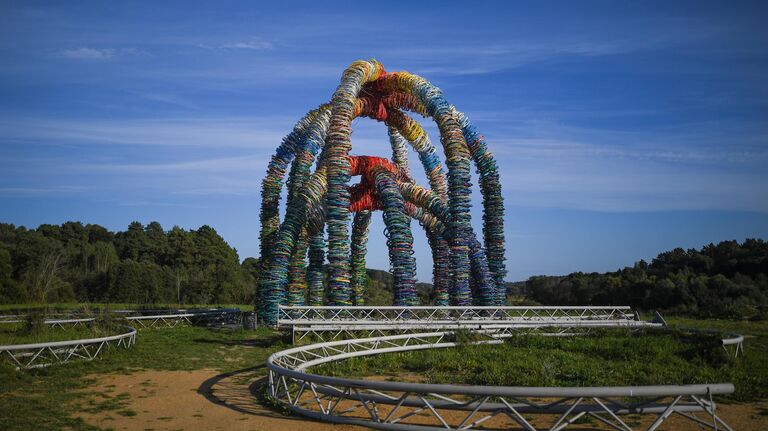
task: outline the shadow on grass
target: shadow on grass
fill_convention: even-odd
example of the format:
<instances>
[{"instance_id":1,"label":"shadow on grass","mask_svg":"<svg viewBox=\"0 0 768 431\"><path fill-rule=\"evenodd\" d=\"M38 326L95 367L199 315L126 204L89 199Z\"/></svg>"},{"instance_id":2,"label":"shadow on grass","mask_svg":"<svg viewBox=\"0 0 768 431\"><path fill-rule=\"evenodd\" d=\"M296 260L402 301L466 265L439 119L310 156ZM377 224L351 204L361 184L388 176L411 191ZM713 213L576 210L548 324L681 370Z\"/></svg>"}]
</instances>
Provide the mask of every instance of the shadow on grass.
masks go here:
<instances>
[{"instance_id":1,"label":"shadow on grass","mask_svg":"<svg viewBox=\"0 0 768 431\"><path fill-rule=\"evenodd\" d=\"M289 429L298 429L302 426L313 423L325 423L323 422L275 410L280 408L274 406L266 397L268 378L260 373L266 372L266 365L259 365L217 375L206 380L198 387L197 392L213 403L243 414L284 420ZM598 427L592 428L596 421L587 417L576 422L589 428L578 428L583 431L601 431L605 428Z\"/></svg>"},{"instance_id":2,"label":"shadow on grass","mask_svg":"<svg viewBox=\"0 0 768 431\"><path fill-rule=\"evenodd\" d=\"M275 418L290 419L284 415L271 409L265 400L267 377L260 374L266 371L266 365L260 365L217 375L206 380L198 387L197 392L213 403L244 414Z\"/></svg>"}]
</instances>

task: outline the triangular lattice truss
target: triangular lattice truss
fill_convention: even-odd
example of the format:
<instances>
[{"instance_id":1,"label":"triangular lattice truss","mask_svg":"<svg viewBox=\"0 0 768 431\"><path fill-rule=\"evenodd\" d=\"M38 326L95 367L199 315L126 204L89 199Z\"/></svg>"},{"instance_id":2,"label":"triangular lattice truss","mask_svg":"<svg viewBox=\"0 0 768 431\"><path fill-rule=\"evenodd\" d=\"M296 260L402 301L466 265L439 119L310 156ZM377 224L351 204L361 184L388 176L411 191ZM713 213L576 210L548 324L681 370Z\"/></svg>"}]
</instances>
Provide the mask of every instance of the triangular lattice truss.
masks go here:
<instances>
[{"instance_id":1,"label":"triangular lattice truss","mask_svg":"<svg viewBox=\"0 0 768 431\"><path fill-rule=\"evenodd\" d=\"M0 346L0 355L8 360L19 369L26 369L46 367L55 364L62 364L77 360L93 360L108 349L119 348L130 348L136 342L136 329L127 327L128 331L119 335L90 339L20 345Z\"/></svg>"},{"instance_id":2,"label":"triangular lattice truss","mask_svg":"<svg viewBox=\"0 0 768 431\"><path fill-rule=\"evenodd\" d=\"M327 342L292 348L273 355L266 361L269 369L268 395L290 410L305 416L330 422L352 424L388 430L488 429L561 430L588 418L618 430L654 430L667 421L681 420L694 422L703 428L732 430L718 415L712 396L734 392L732 384L665 386L556 388L550 387L495 387L427 384L357 380L316 375L305 372L312 366L353 357L380 353L455 346L451 332L435 332ZM499 334L493 331L485 331L486 339L475 343L499 343ZM643 415L641 421L634 416L628 420L627 415Z\"/></svg>"},{"instance_id":3,"label":"triangular lattice truss","mask_svg":"<svg viewBox=\"0 0 768 431\"><path fill-rule=\"evenodd\" d=\"M280 306L277 327L292 332L294 342L301 341L310 336L321 341L329 341L344 338L358 338L430 331L492 329L501 334L533 332L557 336L586 333L595 328L617 327L636 328L662 325L656 323L640 321L639 316L628 307L622 306L540 306L522 307L518 306L486 307L380 307Z\"/></svg>"}]
</instances>

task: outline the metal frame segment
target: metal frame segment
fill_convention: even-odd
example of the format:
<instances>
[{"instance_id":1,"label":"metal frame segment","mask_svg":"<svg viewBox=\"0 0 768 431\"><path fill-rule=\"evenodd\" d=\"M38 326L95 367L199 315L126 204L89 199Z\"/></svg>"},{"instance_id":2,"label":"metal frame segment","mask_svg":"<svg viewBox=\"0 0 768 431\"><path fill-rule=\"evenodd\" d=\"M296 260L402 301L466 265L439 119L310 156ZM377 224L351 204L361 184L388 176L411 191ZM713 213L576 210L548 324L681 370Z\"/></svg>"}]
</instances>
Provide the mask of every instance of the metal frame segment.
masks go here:
<instances>
[{"instance_id":1,"label":"metal frame segment","mask_svg":"<svg viewBox=\"0 0 768 431\"><path fill-rule=\"evenodd\" d=\"M282 306L278 308L278 327L298 325L318 325L335 323L374 324L386 325L395 323L402 324L465 324L483 322L504 323L544 322L587 321L608 321L612 320L629 321L637 320L637 316L628 306L570 306L566 307L552 306L521 307L517 306L448 306L444 307L424 306L348 306L343 307L327 306Z\"/></svg>"},{"instance_id":2,"label":"metal frame segment","mask_svg":"<svg viewBox=\"0 0 768 431\"><path fill-rule=\"evenodd\" d=\"M129 324L140 329L145 328L153 328L162 327L172 328L181 325L187 324L192 325L194 319L207 318L218 318L224 320L229 316L235 314L241 314L241 310L227 309L222 310L213 310L198 312L190 312L170 314L161 314L130 316L117 316L114 318L124 320ZM59 328L63 329L65 325L70 327L87 326L97 319L93 317L88 318L52 319L46 319L43 323L54 328ZM14 320L0 320L0 324L9 323L20 323L25 320L16 319ZM135 311L120 311L125 314L134 312Z\"/></svg>"},{"instance_id":3,"label":"metal frame segment","mask_svg":"<svg viewBox=\"0 0 768 431\"><path fill-rule=\"evenodd\" d=\"M9 360L18 369L26 369L46 367L55 364L63 364L75 359L93 360L108 347L122 347L129 348L135 344L137 329L126 326L127 332L111 336L89 339L82 339L42 343L10 345L0 346L0 356Z\"/></svg>"},{"instance_id":4,"label":"metal frame segment","mask_svg":"<svg viewBox=\"0 0 768 431\"><path fill-rule=\"evenodd\" d=\"M674 414L708 428L730 430L727 424L718 416L712 396L733 393L733 384L635 386L631 387L512 387L449 385L359 380L317 375L306 372L313 366L359 356L457 346L450 331L435 332L373 337L325 342L291 348L274 354L267 359L268 375L268 395L279 404L300 415L329 422L361 425L378 429L401 430L472 429L489 421L506 419L528 430L563 430L584 416L590 416L618 430L633 430L619 416L628 414L657 414L657 419L646 429L654 430ZM501 344L503 335L495 329L473 331L484 338L471 344ZM534 426L524 414L547 414L555 417L551 424Z\"/></svg>"}]
</instances>

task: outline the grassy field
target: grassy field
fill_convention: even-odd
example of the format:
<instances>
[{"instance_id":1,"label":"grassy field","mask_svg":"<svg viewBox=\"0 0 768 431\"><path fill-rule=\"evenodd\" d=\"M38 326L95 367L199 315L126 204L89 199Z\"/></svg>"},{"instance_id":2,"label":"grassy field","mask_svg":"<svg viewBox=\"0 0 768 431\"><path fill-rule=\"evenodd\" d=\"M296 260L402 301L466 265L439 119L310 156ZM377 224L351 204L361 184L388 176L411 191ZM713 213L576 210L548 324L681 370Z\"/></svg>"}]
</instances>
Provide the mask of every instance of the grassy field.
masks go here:
<instances>
[{"instance_id":1,"label":"grassy field","mask_svg":"<svg viewBox=\"0 0 768 431\"><path fill-rule=\"evenodd\" d=\"M84 325L73 326L67 325L63 327L53 327L44 323L45 319L44 314L35 312L15 321L10 322L6 321L0 323L0 345L23 344L39 343L70 340L96 338L125 333L127 324L107 314L95 314L95 320Z\"/></svg>"},{"instance_id":2,"label":"grassy field","mask_svg":"<svg viewBox=\"0 0 768 431\"><path fill-rule=\"evenodd\" d=\"M0 345L25 344L92 338L104 336L113 335L110 331L99 328L93 328L83 327L49 330L33 330L25 328L23 324L2 324L0 327Z\"/></svg>"},{"instance_id":3,"label":"grassy field","mask_svg":"<svg viewBox=\"0 0 768 431\"><path fill-rule=\"evenodd\" d=\"M664 332L646 336L629 336L622 332L609 331L601 337L575 339L520 337L500 346L466 346L438 351L427 351L351 360L317 370L332 374L356 375L418 373L431 382L538 385L580 385L686 383L731 381L738 387L733 401L768 399L768 322L734 322L673 319L672 323L676 325L737 331L749 336L745 344L746 356L735 360L726 357L715 339L704 337L685 339ZM134 348L113 350L97 360L22 372L0 364L0 430L21 430L96 429L73 416L77 412L112 411L120 415L131 415L125 408L125 394L95 394L84 391L103 375L112 373L127 374L140 370L191 370L210 369L226 372L261 366L270 353L288 346L288 341L266 328L255 331L188 327L141 330Z\"/></svg>"},{"instance_id":4,"label":"grassy field","mask_svg":"<svg viewBox=\"0 0 768 431\"><path fill-rule=\"evenodd\" d=\"M19 372L4 364L0 368L0 430L25 430L96 429L77 419L71 418L72 413L79 411L122 410L120 395L105 400L103 396L83 393L82 389L91 385L99 374L114 373L128 373L141 369L164 370L185 370L212 369L226 372L263 365L268 354L285 346L279 335L269 330L229 330L193 327L180 327L171 329L148 329L140 331L136 345L129 350L122 349L114 350L93 362L81 362L44 369Z\"/></svg>"},{"instance_id":5,"label":"grassy field","mask_svg":"<svg viewBox=\"0 0 768 431\"><path fill-rule=\"evenodd\" d=\"M703 321L680 319L673 319L671 325L735 331L747 335L746 356L735 359L729 357L721 346L719 337L706 335L684 336L666 330L648 331L634 334L624 330L606 330L589 337L556 338L525 335L511 338L501 345L463 345L458 348L407 352L355 358L321 367L316 372L337 376L398 375L403 373L420 376L426 383L457 383L486 385L535 386L581 386L683 384L733 382L737 390L729 399L737 401L748 401L768 398L768 328L768 322Z\"/></svg>"},{"instance_id":6,"label":"grassy field","mask_svg":"<svg viewBox=\"0 0 768 431\"><path fill-rule=\"evenodd\" d=\"M252 311L254 307L253 304L248 305L236 304L167 304L163 303L153 304L143 304L139 305L135 304L119 303L29 303L27 304L0 304L0 314L5 314L18 311L24 313L31 311L83 311L87 312L98 309L117 310L164 309L178 309L226 307L234 307L239 308L243 311Z\"/></svg>"}]
</instances>

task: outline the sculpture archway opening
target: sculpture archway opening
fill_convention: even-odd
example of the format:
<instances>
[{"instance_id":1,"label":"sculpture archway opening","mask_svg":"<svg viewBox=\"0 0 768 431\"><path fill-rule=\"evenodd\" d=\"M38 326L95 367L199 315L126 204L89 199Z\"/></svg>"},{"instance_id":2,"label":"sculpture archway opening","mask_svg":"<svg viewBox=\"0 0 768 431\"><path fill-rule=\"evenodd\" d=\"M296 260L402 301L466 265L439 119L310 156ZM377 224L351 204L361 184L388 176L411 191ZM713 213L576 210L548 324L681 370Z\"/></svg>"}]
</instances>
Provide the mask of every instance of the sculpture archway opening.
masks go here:
<instances>
[{"instance_id":1,"label":"sculpture archway opening","mask_svg":"<svg viewBox=\"0 0 768 431\"><path fill-rule=\"evenodd\" d=\"M355 62L346 69L330 103L322 105L306 114L283 140L271 160L262 184L261 225L261 268L257 306L260 318L268 324L277 322L277 305L364 305L365 260L370 219L376 211L382 214L394 283L394 305L418 305L411 220L416 220L425 231L433 257L433 284L435 305L503 305L506 300L504 251L503 201L497 165L483 138L464 114L448 103L440 90L423 78L406 72L386 72L379 62L372 60ZM357 117L367 117L386 124L393 157L352 156L351 123ZM471 166L476 166L483 205L483 231L480 239L471 226ZM439 129L445 163L422 127L408 112L432 119ZM417 153L429 184L421 187L413 180L408 160L408 147ZM288 188L284 216L280 218L279 204L283 187ZM360 177L358 184L351 184L352 177Z\"/></svg>"}]
</instances>

